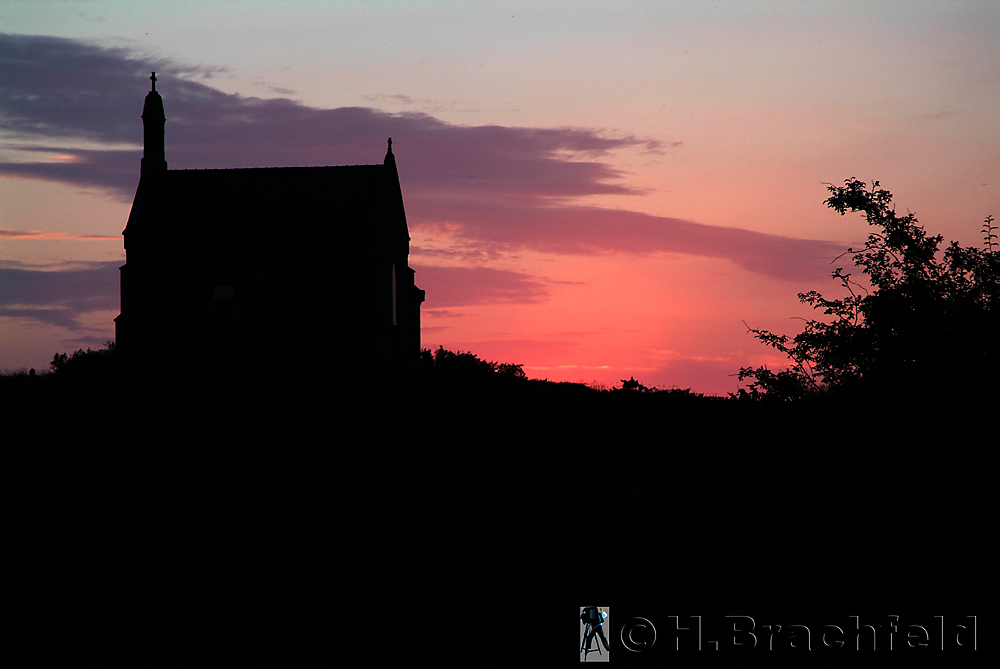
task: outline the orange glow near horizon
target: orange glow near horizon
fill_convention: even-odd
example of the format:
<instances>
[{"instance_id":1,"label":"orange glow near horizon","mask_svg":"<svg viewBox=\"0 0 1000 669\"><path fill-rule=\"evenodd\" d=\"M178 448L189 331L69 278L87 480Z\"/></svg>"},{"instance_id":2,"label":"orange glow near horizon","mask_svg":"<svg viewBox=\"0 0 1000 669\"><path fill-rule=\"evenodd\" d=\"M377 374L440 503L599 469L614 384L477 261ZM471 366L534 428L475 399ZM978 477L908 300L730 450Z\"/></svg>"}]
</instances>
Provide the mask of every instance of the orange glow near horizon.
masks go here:
<instances>
[{"instance_id":1,"label":"orange glow near horizon","mask_svg":"<svg viewBox=\"0 0 1000 669\"><path fill-rule=\"evenodd\" d=\"M447 316L435 316L433 308L423 311L423 347L470 351L485 359L522 364L529 377L561 381L600 382L612 387L633 376L648 386L685 387L715 395L737 390L735 375L740 366L766 364L783 368L786 361L772 354L748 334L742 320L758 327L794 327L788 316L805 313L795 296L796 290L786 282L763 279L728 263L675 254L628 259L612 256L522 258L521 266L542 265L552 290L551 298L544 303L451 307ZM715 276L712 284L700 280L706 273ZM770 307L761 311L762 297ZM709 315L705 313L705 304L712 305ZM420 286L419 268L415 279Z\"/></svg>"}]
</instances>

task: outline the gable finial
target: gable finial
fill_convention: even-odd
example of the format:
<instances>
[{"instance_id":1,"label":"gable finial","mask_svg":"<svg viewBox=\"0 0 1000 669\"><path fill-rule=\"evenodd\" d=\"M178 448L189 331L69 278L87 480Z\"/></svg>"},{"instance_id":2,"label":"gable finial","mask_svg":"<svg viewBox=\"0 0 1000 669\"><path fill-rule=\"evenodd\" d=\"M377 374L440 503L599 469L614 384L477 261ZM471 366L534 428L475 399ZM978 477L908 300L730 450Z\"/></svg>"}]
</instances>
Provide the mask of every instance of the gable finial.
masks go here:
<instances>
[{"instance_id":1,"label":"gable finial","mask_svg":"<svg viewBox=\"0 0 1000 669\"><path fill-rule=\"evenodd\" d=\"M152 83L152 92L155 92L155 84L156 82L155 71L153 71L150 78Z\"/></svg>"},{"instance_id":2,"label":"gable finial","mask_svg":"<svg viewBox=\"0 0 1000 669\"><path fill-rule=\"evenodd\" d=\"M391 153L392 141L391 137L389 138L388 139L388 153Z\"/></svg>"}]
</instances>

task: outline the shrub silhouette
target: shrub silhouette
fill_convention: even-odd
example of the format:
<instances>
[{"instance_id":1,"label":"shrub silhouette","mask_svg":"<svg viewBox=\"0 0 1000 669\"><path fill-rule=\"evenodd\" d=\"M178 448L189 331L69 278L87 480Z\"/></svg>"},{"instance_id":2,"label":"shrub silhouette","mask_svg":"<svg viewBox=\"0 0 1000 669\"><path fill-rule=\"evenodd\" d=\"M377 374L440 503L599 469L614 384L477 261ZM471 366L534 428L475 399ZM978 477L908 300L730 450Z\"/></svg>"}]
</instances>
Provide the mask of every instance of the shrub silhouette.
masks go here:
<instances>
[{"instance_id":1,"label":"shrub silhouette","mask_svg":"<svg viewBox=\"0 0 1000 669\"><path fill-rule=\"evenodd\" d=\"M797 368L772 373L766 366L755 369L742 367L737 376L741 381L749 378L753 379L747 390L741 389L735 394L730 393L730 397L742 400L748 400L757 401L766 399L771 400L784 400L799 399L813 392L808 379L804 379Z\"/></svg>"},{"instance_id":2,"label":"shrub silhouette","mask_svg":"<svg viewBox=\"0 0 1000 669\"><path fill-rule=\"evenodd\" d=\"M912 213L899 217L892 206L892 195L875 181L870 186L852 177L842 187L827 185L831 195L824 203L844 216L847 211L864 213L869 225L875 228L862 249L845 251L868 278L871 291L854 281L839 267L831 274L850 295L842 299L828 300L816 291L798 294L800 300L834 318L830 322L808 320L803 332L792 338L747 326L757 339L787 355L793 366L776 374L765 367L739 369L739 380L754 379L748 388L732 398L793 400L823 391L860 391L865 392L941 390L979 391L997 375L997 359L993 346L998 325L997 296L1000 291L1000 263L992 215L984 220L984 248L963 247L953 241L938 258L942 236L928 236Z\"/></svg>"},{"instance_id":3,"label":"shrub silhouette","mask_svg":"<svg viewBox=\"0 0 1000 669\"><path fill-rule=\"evenodd\" d=\"M619 392L623 391L627 392L644 393L654 392L656 391L643 385L632 377L628 380L622 380L622 388L619 389L615 388L611 390Z\"/></svg>"},{"instance_id":4,"label":"shrub silhouette","mask_svg":"<svg viewBox=\"0 0 1000 669\"><path fill-rule=\"evenodd\" d=\"M433 354L429 349L422 349L420 357L420 367L444 373L485 376L492 375L522 379L526 378L522 364L500 363L483 360L471 352L452 352L440 346Z\"/></svg>"},{"instance_id":5,"label":"shrub silhouette","mask_svg":"<svg viewBox=\"0 0 1000 669\"><path fill-rule=\"evenodd\" d=\"M91 376L97 374L109 373L113 371L117 362L117 353L115 342L107 341L103 348L95 350L88 347L86 350L80 349L70 354L56 352L50 364L51 371L55 374L61 376Z\"/></svg>"}]
</instances>

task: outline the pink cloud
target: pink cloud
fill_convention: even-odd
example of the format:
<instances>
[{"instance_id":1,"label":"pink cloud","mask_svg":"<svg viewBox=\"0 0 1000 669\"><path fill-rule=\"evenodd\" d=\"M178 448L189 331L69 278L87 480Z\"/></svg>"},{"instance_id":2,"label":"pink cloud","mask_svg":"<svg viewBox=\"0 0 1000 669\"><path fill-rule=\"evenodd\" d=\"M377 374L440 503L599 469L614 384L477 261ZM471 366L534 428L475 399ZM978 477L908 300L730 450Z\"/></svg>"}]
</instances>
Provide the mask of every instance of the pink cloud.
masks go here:
<instances>
[{"instance_id":1,"label":"pink cloud","mask_svg":"<svg viewBox=\"0 0 1000 669\"><path fill-rule=\"evenodd\" d=\"M68 239L97 241L120 240L121 236L82 235L66 233L34 231L25 231L10 229L0 228L0 237L11 238L54 239L59 240Z\"/></svg>"},{"instance_id":2,"label":"pink cloud","mask_svg":"<svg viewBox=\"0 0 1000 669\"><path fill-rule=\"evenodd\" d=\"M493 202L486 206L469 202L442 201L419 196L408 199L409 215L413 226L452 224L451 234L485 250L497 245L509 248L525 248L548 253L589 255L605 253L648 254L654 252L670 252L727 259L753 272L779 279L806 281L828 278L832 269L830 262L844 250L843 245L825 241L796 239L735 228L702 225L691 221L624 210L573 205L513 204Z\"/></svg>"},{"instance_id":3,"label":"pink cloud","mask_svg":"<svg viewBox=\"0 0 1000 669\"><path fill-rule=\"evenodd\" d=\"M415 265L417 283L428 293L424 307L429 310L485 304L508 303L530 304L543 302L549 298L549 291L545 282L525 273L482 267L442 267Z\"/></svg>"}]
</instances>

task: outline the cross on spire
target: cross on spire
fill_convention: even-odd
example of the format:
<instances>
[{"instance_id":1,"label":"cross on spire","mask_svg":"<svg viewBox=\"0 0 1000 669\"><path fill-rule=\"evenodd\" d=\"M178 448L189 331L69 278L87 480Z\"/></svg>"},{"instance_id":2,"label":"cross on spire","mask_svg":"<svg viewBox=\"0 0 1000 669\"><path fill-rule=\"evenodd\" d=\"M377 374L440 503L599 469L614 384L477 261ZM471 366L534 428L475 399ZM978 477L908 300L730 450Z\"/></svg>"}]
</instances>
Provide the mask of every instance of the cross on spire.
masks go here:
<instances>
[{"instance_id":1,"label":"cross on spire","mask_svg":"<svg viewBox=\"0 0 1000 669\"><path fill-rule=\"evenodd\" d=\"M152 91L155 92L155 84L156 82L155 71L152 73L150 78L152 82Z\"/></svg>"}]
</instances>

